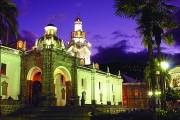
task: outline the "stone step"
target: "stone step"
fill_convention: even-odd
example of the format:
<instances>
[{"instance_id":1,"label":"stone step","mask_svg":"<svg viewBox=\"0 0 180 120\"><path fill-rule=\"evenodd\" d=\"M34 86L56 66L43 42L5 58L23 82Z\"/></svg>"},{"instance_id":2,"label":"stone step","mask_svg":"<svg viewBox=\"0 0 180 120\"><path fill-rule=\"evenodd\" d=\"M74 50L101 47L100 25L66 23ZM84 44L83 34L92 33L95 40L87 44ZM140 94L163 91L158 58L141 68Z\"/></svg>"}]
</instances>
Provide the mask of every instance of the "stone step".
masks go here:
<instances>
[{"instance_id":1,"label":"stone step","mask_svg":"<svg viewBox=\"0 0 180 120\"><path fill-rule=\"evenodd\" d=\"M12 118L16 118L22 120L54 120L90 120L89 112L94 111L94 109L90 107L28 107L30 108L25 108L21 110L20 110L6 118L5 120L11 120Z\"/></svg>"},{"instance_id":2,"label":"stone step","mask_svg":"<svg viewBox=\"0 0 180 120\"><path fill-rule=\"evenodd\" d=\"M48 117L10 117L0 118L0 120L90 120L90 117L76 117L72 116L74 117L69 116L67 117L68 116L63 117L65 116L58 117L50 116Z\"/></svg>"}]
</instances>

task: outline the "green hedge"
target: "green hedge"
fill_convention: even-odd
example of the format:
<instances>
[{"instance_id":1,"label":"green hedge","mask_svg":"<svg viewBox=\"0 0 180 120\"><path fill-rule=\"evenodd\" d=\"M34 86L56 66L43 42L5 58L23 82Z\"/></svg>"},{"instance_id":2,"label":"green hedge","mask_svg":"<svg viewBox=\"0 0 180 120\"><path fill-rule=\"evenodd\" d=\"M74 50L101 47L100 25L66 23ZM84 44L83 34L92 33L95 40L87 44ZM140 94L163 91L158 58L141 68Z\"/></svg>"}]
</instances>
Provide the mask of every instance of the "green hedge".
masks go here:
<instances>
[{"instance_id":1,"label":"green hedge","mask_svg":"<svg viewBox=\"0 0 180 120\"><path fill-rule=\"evenodd\" d=\"M180 111L160 111L156 112L146 111L133 111L129 112L125 112L117 114L106 114L96 115L92 116L91 120L180 120Z\"/></svg>"}]
</instances>

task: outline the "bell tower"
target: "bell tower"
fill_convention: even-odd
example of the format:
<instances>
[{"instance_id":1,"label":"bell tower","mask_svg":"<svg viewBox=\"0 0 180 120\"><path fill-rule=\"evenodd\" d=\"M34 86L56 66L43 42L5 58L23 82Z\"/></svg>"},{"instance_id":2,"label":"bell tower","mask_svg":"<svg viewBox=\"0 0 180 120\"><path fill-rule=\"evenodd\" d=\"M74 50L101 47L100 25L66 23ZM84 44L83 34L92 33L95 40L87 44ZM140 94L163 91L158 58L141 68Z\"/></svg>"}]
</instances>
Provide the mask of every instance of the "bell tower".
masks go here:
<instances>
[{"instance_id":1,"label":"bell tower","mask_svg":"<svg viewBox=\"0 0 180 120\"><path fill-rule=\"evenodd\" d=\"M81 59L81 61L85 61L81 63L85 64L83 65L87 65L91 64L90 58L91 54L91 52L90 47L91 49L91 45L90 43L86 41L86 33L83 31L82 26L82 22L80 18L81 17L77 17L75 20L74 25L74 30L75 31L71 32L71 39L69 43L68 44L68 50L67 52L71 55L77 57Z\"/></svg>"},{"instance_id":2,"label":"bell tower","mask_svg":"<svg viewBox=\"0 0 180 120\"><path fill-rule=\"evenodd\" d=\"M83 31L82 28L82 22L80 18L81 17L77 17L75 21L74 30L75 31Z\"/></svg>"}]
</instances>

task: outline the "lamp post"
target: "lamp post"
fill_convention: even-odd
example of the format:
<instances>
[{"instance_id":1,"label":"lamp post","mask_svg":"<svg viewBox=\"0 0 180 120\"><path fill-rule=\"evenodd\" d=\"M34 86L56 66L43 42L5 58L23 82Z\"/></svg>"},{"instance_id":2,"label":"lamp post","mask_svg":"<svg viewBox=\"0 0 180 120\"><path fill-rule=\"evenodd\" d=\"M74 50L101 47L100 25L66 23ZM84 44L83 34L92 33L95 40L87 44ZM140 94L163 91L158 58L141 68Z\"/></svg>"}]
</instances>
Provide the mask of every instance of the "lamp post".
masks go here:
<instances>
[{"instance_id":1,"label":"lamp post","mask_svg":"<svg viewBox=\"0 0 180 120\"><path fill-rule=\"evenodd\" d=\"M169 63L167 61L163 61L161 62L160 62L158 66L159 66L159 68L156 72L156 86L154 90L152 88L149 92L148 90L148 95L150 99L151 101L154 98L155 100L155 106L151 106L154 107L156 109L157 107L160 108L157 106L161 105L161 108L165 110L166 106L166 100L165 91L166 81L165 83L166 78L166 74L167 70L169 67ZM153 101L149 102L151 103ZM153 105L153 104L149 104L152 105ZM162 104L159 104L160 103Z\"/></svg>"},{"instance_id":2,"label":"lamp post","mask_svg":"<svg viewBox=\"0 0 180 120\"><path fill-rule=\"evenodd\" d=\"M158 101L161 95L161 91L158 89L154 90L156 91L148 91L148 95L150 98L154 97L156 102L155 103L155 111L157 108Z\"/></svg>"},{"instance_id":3,"label":"lamp post","mask_svg":"<svg viewBox=\"0 0 180 120\"><path fill-rule=\"evenodd\" d=\"M167 70L169 67L169 63L167 61L163 61L160 63L161 71L161 75L160 79L161 77L160 81L161 93L162 93L161 96L161 107L164 111L166 108L166 98L165 94L166 82L166 74Z\"/></svg>"},{"instance_id":4,"label":"lamp post","mask_svg":"<svg viewBox=\"0 0 180 120\"><path fill-rule=\"evenodd\" d=\"M169 63L166 61L162 61L160 64L162 69L165 71L169 68Z\"/></svg>"}]
</instances>

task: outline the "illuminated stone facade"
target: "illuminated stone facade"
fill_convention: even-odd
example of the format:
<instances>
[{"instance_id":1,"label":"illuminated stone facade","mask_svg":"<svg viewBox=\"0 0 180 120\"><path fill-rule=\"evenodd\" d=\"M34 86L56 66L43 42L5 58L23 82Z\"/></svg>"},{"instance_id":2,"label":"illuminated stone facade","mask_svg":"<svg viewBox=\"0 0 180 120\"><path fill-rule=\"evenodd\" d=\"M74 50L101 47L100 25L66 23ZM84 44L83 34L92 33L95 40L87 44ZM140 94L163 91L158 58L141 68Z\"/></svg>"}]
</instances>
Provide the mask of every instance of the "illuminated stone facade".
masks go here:
<instances>
[{"instance_id":1,"label":"illuminated stone facade","mask_svg":"<svg viewBox=\"0 0 180 120\"><path fill-rule=\"evenodd\" d=\"M57 29L54 25L50 24L45 27L45 34L40 38L36 41L35 45L32 50L19 50L11 49L11 52L4 53L11 48L2 47L1 54L4 57L1 57L1 63L7 63L6 76L1 75L1 89L3 84L3 89L8 88L8 94L2 99L7 99L10 95L14 99L20 99L23 103L28 104L36 104L55 106L78 105L91 104L116 105L121 104L122 100L122 80L120 75L112 75L109 71L103 72L97 69L96 65L92 64L87 67L90 62L90 50L88 44L86 44L85 39L81 39L83 45L82 52L80 47L75 50L80 49L79 53L73 55L70 49L72 44L69 44L68 47L65 47L63 40L57 37ZM81 29L77 29L82 27L80 23L80 26L75 24L75 32L79 30L84 34ZM1 90L1 97L3 92L7 92ZM74 22L81 22L78 19ZM76 46L76 41L73 46ZM8 85L7 84L3 81L7 81ZM9 80L5 80L7 76L8 79ZM84 55L87 51L88 54ZM72 37L74 41L76 39ZM86 61L82 62L82 59Z\"/></svg>"},{"instance_id":2,"label":"illuminated stone facade","mask_svg":"<svg viewBox=\"0 0 180 120\"><path fill-rule=\"evenodd\" d=\"M180 66L177 66L169 70L169 74L171 75L170 86L171 87L174 89L180 89Z\"/></svg>"},{"instance_id":3,"label":"illuminated stone facade","mask_svg":"<svg viewBox=\"0 0 180 120\"><path fill-rule=\"evenodd\" d=\"M81 59L81 61L84 61L83 64L87 65L91 64L90 58L91 54L90 47L91 49L91 45L90 43L86 41L86 33L83 31L82 26L82 22L80 18L78 16L77 19L76 18L74 26L74 30L75 31L71 32L71 39L69 43L68 44L68 48L67 53L71 55L71 56L75 56Z\"/></svg>"},{"instance_id":4,"label":"illuminated stone facade","mask_svg":"<svg viewBox=\"0 0 180 120\"><path fill-rule=\"evenodd\" d=\"M18 50L17 50L10 48L2 46L0 46L0 96L2 96L2 99L8 99L9 95L10 96L14 99L17 100L20 94L20 78L21 60L21 52Z\"/></svg>"}]
</instances>

